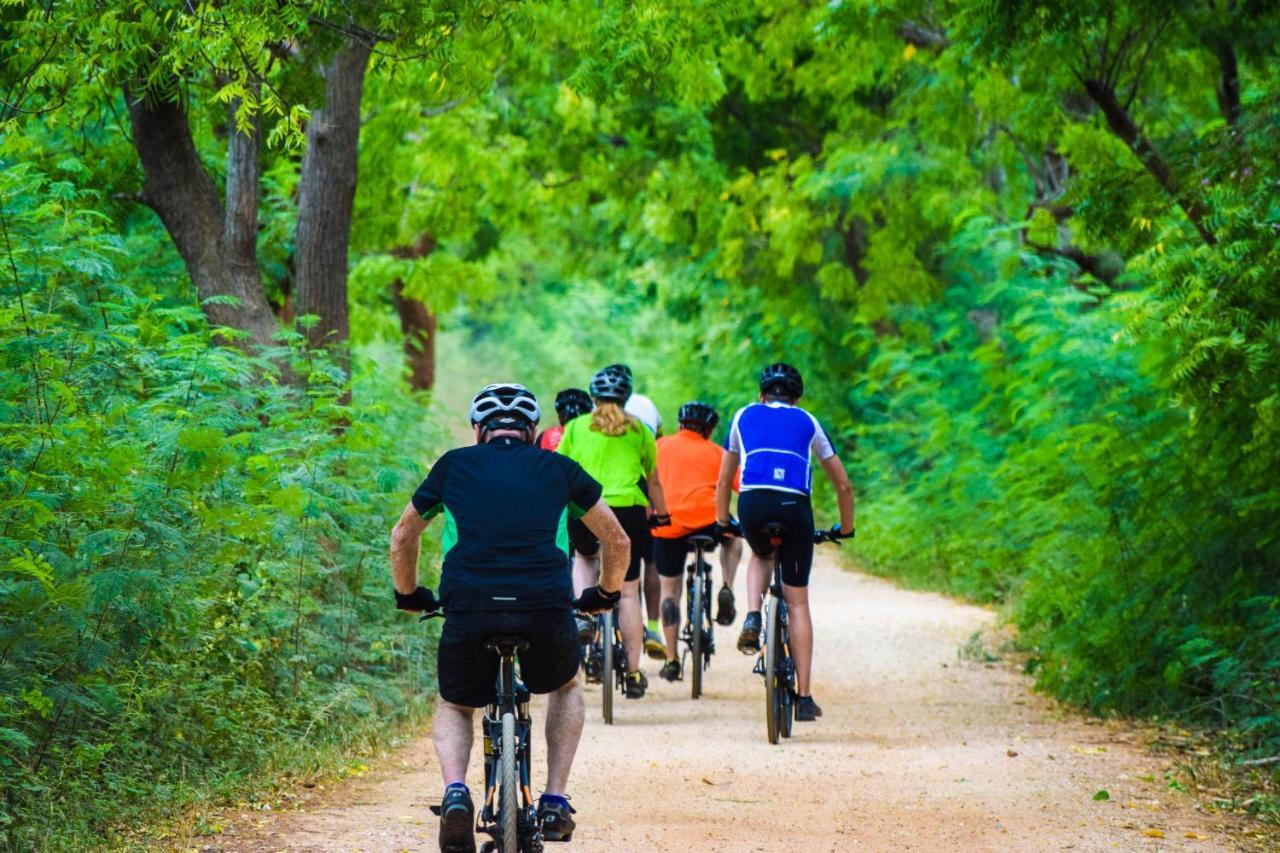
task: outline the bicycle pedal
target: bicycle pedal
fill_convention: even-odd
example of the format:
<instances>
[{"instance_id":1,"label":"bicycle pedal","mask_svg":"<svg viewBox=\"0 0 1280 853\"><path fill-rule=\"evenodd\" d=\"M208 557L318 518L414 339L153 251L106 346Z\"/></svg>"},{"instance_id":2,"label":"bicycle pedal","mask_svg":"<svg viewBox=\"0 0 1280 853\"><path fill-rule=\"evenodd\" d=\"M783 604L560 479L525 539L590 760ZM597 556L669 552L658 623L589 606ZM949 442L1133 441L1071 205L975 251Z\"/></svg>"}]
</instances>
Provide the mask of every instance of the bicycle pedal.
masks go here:
<instances>
[{"instance_id":1,"label":"bicycle pedal","mask_svg":"<svg viewBox=\"0 0 1280 853\"><path fill-rule=\"evenodd\" d=\"M430 812L434 815L441 816L442 806L438 804L429 807Z\"/></svg>"}]
</instances>

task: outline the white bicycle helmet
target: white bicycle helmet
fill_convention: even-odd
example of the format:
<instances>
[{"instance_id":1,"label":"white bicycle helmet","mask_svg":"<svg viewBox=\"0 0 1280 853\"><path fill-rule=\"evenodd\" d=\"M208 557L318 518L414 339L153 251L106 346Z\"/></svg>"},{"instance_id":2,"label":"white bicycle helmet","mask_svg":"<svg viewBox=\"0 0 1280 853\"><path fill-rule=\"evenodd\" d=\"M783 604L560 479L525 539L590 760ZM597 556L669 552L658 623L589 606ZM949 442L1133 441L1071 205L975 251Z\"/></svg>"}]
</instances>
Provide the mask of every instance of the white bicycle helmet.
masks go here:
<instances>
[{"instance_id":1,"label":"white bicycle helmet","mask_svg":"<svg viewBox=\"0 0 1280 853\"><path fill-rule=\"evenodd\" d=\"M470 412L470 420L473 426L483 426L487 429L526 429L536 426L540 419L540 409L536 398L525 386L515 383L495 383L484 387L473 399Z\"/></svg>"}]
</instances>

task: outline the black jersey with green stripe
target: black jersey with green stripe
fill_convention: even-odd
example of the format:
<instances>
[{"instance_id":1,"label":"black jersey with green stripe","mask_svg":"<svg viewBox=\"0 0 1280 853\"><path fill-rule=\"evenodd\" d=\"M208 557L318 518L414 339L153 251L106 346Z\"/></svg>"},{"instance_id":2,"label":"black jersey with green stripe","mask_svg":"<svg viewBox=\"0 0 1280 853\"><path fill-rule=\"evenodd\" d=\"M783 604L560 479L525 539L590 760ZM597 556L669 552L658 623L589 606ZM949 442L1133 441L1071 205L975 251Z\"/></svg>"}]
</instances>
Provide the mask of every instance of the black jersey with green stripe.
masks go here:
<instances>
[{"instance_id":1,"label":"black jersey with green stripe","mask_svg":"<svg viewBox=\"0 0 1280 853\"><path fill-rule=\"evenodd\" d=\"M446 611L569 609L573 598L568 553L567 518L584 513L600 500L603 488L573 460L505 436L483 444L451 450L440 457L412 498L413 507L425 518L443 515L442 551L444 555L439 594Z\"/></svg>"}]
</instances>

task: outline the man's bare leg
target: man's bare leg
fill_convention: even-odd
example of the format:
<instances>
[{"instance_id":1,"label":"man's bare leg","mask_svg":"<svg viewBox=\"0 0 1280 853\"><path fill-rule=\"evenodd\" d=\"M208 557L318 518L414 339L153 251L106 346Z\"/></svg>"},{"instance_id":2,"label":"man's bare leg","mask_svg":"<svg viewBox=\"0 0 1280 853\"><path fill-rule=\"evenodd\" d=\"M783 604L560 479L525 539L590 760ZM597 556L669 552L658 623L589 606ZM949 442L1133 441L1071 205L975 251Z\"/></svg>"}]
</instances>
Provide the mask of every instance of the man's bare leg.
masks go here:
<instances>
[{"instance_id":1,"label":"man's bare leg","mask_svg":"<svg viewBox=\"0 0 1280 853\"><path fill-rule=\"evenodd\" d=\"M747 589L747 607L749 612L757 613L761 611L764 593L770 581L773 568L773 556L762 557L752 552L748 566Z\"/></svg>"},{"instance_id":2,"label":"man's bare leg","mask_svg":"<svg viewBox=\"0 0 1280 853\"><path fill-rule=\"evenodd\" d=\"M573 566L573 586L575 597L580 596L584 589L597 583L600 570L600 559L599 552L592 556L586 556L580 553L575 554Z\"/></svg>"},{"instance_id":3,"label":"man's bare leg","mask_svg":"<svg viewBox=\"0 0 1280 853\"><path fill-rule=\"evenodd\" d=\"M806 587L795 587L783 583L783 593L788 609L788 622L790 645L796 668L797 693L801 696L810 696L810 682L813 648L813 631L808 596Z\"/></svg>"},{"instance_id":4,"label":"man's bare leg","mask_svg":"<svg viewBox=\"0 0 1280 853\"><path fill-rule=\"evenodd\" d=\"M472 746L474 730L473 717L475 709L454 704L440 698L437 704L433 726L433 740L445 786L456 783L465 784L470 751Z\"/></svg>"},{"instance_id":5,"label":"man's bare leg","mask_svg":"<svg viewBox=\"0 0 1280 853\"><path fill-rule=\"evenodd\" d=\"M660 585L660 577L657 571L655 562L650 556L643 560L642 574L644 581L643 591L646 619L650 622L657 622L660 617L660 601L662 597Z\"/></svg>"},{"instance_id":6,"label":"man's bare leg","mask_svg":"<svg viewBox=\"0 0 1280 853\"><path fill-rule=\"evenodd\" d=\"M639 598L639 580L623 582L621 598L616 608L619 628L621 632L626 653L628 673L638 671L643 647L643 626Z\"/></svg>"},{"instance_id":7,"label":"man's bare leg","mask_svg":"<svg viewBox=\"0 0 1280 853\"><path fill-rule=\"evenodd\" d=\"M720 548L719 559L721 569L723 584L732 590L742 553L742 539L735 537L726 537Z\"/></svg>"},{"instance_id":8,"label":"man's bare leg","mask_svg":"<svg viewBox=\"0 0 1280 853\"><path fill-rule=\"evenodd\" d=\"M677 637L680 625L681 577L670 577L662 576L661 581L661 586L663 617L663 630L666 646L667 660L679 660L679 654ZM667 619L669 615L674 615L674 619ZM666 604L671 600L671 605Z\"/></svg>"},{"instance_id":9,"label":"man's bare leg","mask_svg":"<svg viewBox=\"0 0 1280 853\"><path fill-rule=\"evenodd\" d=\"M566 795L568 778L584 726L585 712L582 693L576 677L549 695L546 713L545 733L547 744L547 778L545 793L562 796Z\"/></svg>"}]
</instances>

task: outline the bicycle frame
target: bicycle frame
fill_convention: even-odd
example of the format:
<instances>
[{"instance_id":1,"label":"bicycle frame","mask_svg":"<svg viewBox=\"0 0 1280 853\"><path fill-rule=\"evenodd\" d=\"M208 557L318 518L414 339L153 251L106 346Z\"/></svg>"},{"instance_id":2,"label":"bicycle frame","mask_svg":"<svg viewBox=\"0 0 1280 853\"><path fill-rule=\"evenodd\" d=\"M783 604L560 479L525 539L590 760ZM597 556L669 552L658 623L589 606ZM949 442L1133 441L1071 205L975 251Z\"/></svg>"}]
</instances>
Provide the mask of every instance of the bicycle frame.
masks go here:
<instances>
[{"instance_id":1,"label":"bicycle frame","mask_svg":"<svg viewBox=\"0 0 1280 853\"><path fill-rule=\"evenodd\" d=\"M505 814L502 801L517 806L515 824L518 848L521 853L539 853L542 849L542 840L530 781L532 720L529 710L530 693L517 678L515 657L519 648L507 638L502 642L488 644L488 648L500 656L500 664L495 689L495 700L486 709L483 721L485 795L477 826L478 833L490 835L494 840L486 843L482 849L515 853L515 848L503 847ZM501 792L504 733L504 720L508 715L514 716L515 779L519 796L506 796Z\"/></svg>"},{"instance_id":2,"label":"bicycle frame","mask_svg":"<svg viewBox=\"0 0 1280 853\"><path fill-rule=\"evenodd\" d=\"M694 551L694 563L688 568L686 586L686 621L682 637L688 658L688 666L684 668L690 673L692 699L700 698L702 691L702 673L708 668L714 649L714 630L712 625L710 597L712 586L712 571L706 556L710 550L707 537L694 535L691 539Z\"/></svg>"},{"instance_id":3,"label":"bicycle frame","mask_svg":"<svg viewBox=\"0 0 1280 853\"><path fill-rule=\"evenodd\" d=\"M602 711L603 721L607 724L613 724L613 690L621 692L624 686L626 671L626 656L614 610L608 612L596 614L593 621L595 626L591 642L587 648L587 655L599 668L598 673L603 692L602 699Z\"/></svg>"},{"instance_id":4,"label":"bicycle frame","mask_svg":"<svg viewBox=\"0 0 1280 853\"><path fill-rule=\"evenodd\" d=\"M769 742L775 744L782 738L790 738L796 701L795 668L789 644L788 611L783 591L781 554L782 530L771 524L770 541L774 549L773 579L766 593L762 614L765 636L757 662L753 671L764 676L766 689L766 731Z\"/></svg>"}]
</instances>

